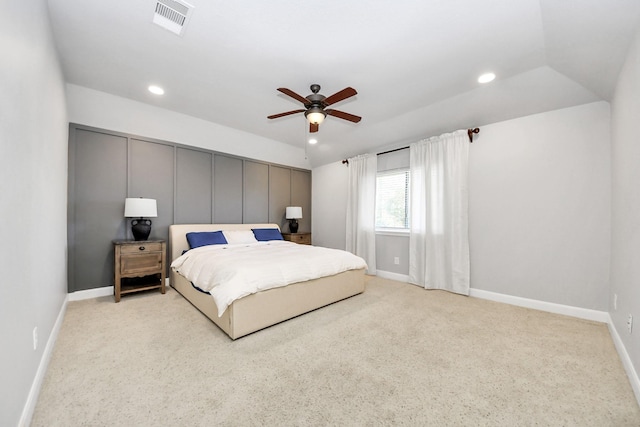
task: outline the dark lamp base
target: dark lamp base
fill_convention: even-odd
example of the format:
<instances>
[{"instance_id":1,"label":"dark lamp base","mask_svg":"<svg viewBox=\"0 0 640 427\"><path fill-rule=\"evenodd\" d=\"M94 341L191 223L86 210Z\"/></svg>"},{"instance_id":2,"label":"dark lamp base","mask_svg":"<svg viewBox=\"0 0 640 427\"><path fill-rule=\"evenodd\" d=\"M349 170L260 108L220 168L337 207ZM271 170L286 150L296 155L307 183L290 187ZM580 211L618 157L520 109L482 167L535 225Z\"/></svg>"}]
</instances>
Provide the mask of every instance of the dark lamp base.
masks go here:
<instances>
[{"instance_id":1,"label":"dark lamp base","mask_svg":"<svg viewBox=\"0 0 640 427\"><path fill-rule=\"evenodd\" d=\"M298 225L297 219L290 219L289 222L289 226L291 233L297 233L299 224Z\"/></svg>"},{"instance_id":2,"label":"dark lamp base","mask_svg":"<svg viewBox=\"0 0 640 427\"><path fill-rule=\"evenodd\" d=\"M135 241L147 241L150 234L152 221L148 219L141 218L139 219L133 219L131 223L133 228L131 228Z\"/></svg>"}]
</instances>

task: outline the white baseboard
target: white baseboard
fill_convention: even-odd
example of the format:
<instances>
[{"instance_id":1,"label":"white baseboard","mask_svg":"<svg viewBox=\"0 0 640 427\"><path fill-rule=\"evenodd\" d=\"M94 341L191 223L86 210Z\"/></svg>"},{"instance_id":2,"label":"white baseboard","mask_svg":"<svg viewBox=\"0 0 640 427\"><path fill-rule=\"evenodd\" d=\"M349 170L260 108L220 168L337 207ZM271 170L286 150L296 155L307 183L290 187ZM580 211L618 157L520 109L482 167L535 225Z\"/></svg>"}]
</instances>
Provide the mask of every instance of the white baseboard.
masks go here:
<instances>
[{"instance_id":1,"label":"white baseboard","mask_svg":"<svg viewBox=\"0 0 640 427\"><path fill-rule=\"evenodd\" d=\"M50 361L54 346L60 331L66 311L69 298L67 296L64 301L48 339L33 382L30 390L18 424L21 427L25 427L30 425L43 381Z\"/></svg>"},{"instance_id":2,"label":"white baseboard","mask_svg":"<svg viewBox=\"0 0 640 427\"><path fill-rule=\"evenodd\" d=\"M110 296L114 295L114 286L108 286L104 287L72 292L68 294L68 301L77 301L106 296Z\"/></svg>"},{"instance_id":3,"label":"white baseboard","mask_svg":"<svg viewBox=\"0 0 640 427\"><path fill-rule=\"evenodd\" d=\"M407 275L396 273L378 270L377 269L376 275L382 278L403 282L408 282L409 280L409 276Z\"/></svg>"},{"instance_id":4,"label":"white baseboard","mask_svg":"<svg viewBox=\"0 0 640 427\"><path fill-rule=\"evenodd\" d=\"M628 377L638 403L640 406L640 379L637 372L634 367L630 357L614 324L609 314L607 312L608 320L608 327L617 351L622 362Z\"/></svg>"},{"instance_id":5,"label":"white baseboard","mask_svg":"<svg viewBox=\"0 0 640 427\"><path fill-rule=\"evenodd\" d=\"M498 293L477 289L470 288L470 296L483 299L510 304L512 305L535 309L548 312L565 315L578 318L606 323L609 321L609 315L607 312L571 306L548 302L513 296Z\"/></svg>"},{"instance_id":6,"label":"white baseboard","mask_svg":"<svg viewBox=\"0 0 640 427\"><path fill-rule=\"evenodd\" d=\"M604 323L609 323L609 315L607 312L570 306L525 298L492 292L484 290L471 288L469 296L529 308L575 317L583 319L597 321ZM409 283L409 276L407 275L378 270L376 275L382 278Z\"/></svg>"},{"instance_id":7,"label":"white baseboard","mask_svg":"<svg viewBox=\"0 0 640 427\"><path fill-rule=\"evenodd\" d=\"M106 286L108 287L103 287L91 289L80 291L76 291L68 294L68 301L77 301L95 298L106 296L114 296L114 286ZM170 280L168 276L165 280L166 287L170 287Z\"/></svg>"}]
</instances>

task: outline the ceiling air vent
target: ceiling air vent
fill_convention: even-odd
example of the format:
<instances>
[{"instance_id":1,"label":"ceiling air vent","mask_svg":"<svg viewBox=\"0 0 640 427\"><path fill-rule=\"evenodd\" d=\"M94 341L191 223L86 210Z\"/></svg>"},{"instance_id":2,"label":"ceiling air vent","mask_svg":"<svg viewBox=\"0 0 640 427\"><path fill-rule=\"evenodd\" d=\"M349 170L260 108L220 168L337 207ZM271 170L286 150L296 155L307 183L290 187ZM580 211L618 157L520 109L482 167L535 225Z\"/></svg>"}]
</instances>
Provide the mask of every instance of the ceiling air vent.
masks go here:
<instances>
[{"instance_id":1,"label":"ceiling air vent","mask_svg":"<svg viewBox=\"0 0 640 427\"><path fill-rule=\"evenodd\" d=\"M153 21L156 24L178 35L183 35L187 23L194 7L183 1L175 0L157 0Z\"/></svg>"}]
</instances>

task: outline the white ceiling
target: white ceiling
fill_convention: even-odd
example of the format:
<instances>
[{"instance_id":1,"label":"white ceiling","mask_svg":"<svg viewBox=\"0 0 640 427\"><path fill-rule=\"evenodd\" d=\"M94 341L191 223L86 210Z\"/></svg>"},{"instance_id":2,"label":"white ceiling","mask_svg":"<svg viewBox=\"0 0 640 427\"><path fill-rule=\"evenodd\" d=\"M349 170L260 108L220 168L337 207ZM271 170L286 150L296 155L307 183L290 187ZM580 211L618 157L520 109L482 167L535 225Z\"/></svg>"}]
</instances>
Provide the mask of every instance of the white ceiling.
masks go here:
<instances>
[{"instance_id":1,"label":"white ceiling","mask_svg":"<svg viewBox=\"0 0 640 427\"><path fill-rule=\"evenodd\" d=\"M311 83L319 83L326 97L350 85L358 91L358 95L331 107L364 117L358 125L328 116L317 134L320 143L307 149L313 167L366 152L392 147L432 135L610 98L620 69L640 20L640 0L454 0L442 1L412 0L325 0L321 2L294 0L250 1L188 0L195 8L182 38L152 23L156 0L48 0L55 36L67 82L180 112L303 148L308 128L302 113L270 121L266 116L300 108L300 104L275 90L283 86L306 97ZM491 70L499 77L485 86L476 82L478 75ZM167 91L161 98L150 94L146 87L155 82Z\"/></svg>"}]
</instances>

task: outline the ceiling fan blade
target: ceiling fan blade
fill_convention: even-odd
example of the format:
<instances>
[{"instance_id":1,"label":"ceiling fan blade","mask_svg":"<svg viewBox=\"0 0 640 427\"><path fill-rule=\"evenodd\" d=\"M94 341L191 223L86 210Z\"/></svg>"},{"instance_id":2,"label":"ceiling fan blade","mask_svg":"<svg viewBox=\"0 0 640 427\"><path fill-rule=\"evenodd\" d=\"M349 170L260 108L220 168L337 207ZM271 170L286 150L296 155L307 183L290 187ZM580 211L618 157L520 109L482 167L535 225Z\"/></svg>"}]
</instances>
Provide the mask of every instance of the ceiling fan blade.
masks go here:
<instances>
[{"instance_id":1,"label":"ceiling fan blade","mask_svg":"<svg viewBox=\"0 0 640 427\"><path fill-rule=\"evenodd\" d=\"M273 119L277 118L294 114L306 111L303 109L297 109L299 110L294 110L286 112L273 115L266 117L269 119Z\"/></svg>"},{"instance_id":2,"label":"ceiling fan blade","mask_svg":"<svg viewBox=\"0 0 640 427\"><path fill-rule=\"evenodd\" d=\"M332 109L328 109L324 111L329 115L343 119L349 121L356 123L360 122L362 118L358 116L352 114L337 110Z\"/></svg>"},{"instance_id":3,"label":"ceiling fan blade","mask_svg":"<svg viewBox=\"0 0 640 427\"><path fill-rule=\"evenodd\" d=\"M277 90L297 100L305 105L309 103L309 100L294 92L289 89L285 88L278 88Z\"/></svg>"},{"instance_id":4,"label":"ceiling fan blade","mask_svg":"<svg viewBox=\"0 0 640 427\"><path fill-rule=\"evenodd\" d=\"M310 128L309 132L312 133L318 132L319 127L318 124L316 124L310 123Z\"/></svg>"},{"instance_id":5,"label":"ceiling fan blade","mask_svg":"<svg viewBox=\"0 0 640 427\"><path fill-rule=\"evenodd\" d=\"M343 100L353 96L357 94L356 90L350 87L348 87L330 96L323 100L324 104L327 106L332 104Z\"/></svg>"}]
</instances>

